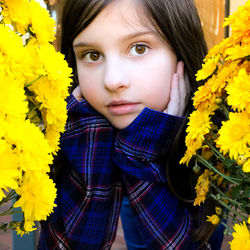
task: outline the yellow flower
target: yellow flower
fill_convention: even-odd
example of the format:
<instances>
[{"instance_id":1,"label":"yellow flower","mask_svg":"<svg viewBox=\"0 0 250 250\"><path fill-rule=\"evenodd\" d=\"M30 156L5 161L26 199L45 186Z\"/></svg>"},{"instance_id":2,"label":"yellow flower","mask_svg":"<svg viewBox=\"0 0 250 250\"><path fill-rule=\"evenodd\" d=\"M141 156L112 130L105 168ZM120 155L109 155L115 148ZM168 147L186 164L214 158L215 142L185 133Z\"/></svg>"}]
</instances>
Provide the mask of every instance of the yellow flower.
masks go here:
<instances>
[{"instance_id":1,"label":"yellow flower","mask_svg":"<svg viewBox=\"0 0 250 250\"><path fill-rule=\"evenodd\" d=\"M219 219L218 215L215 214L211 216L207 216L207 220L206 221L210 222L214 225L215 225L219 224L220 220L220 217Z\"/></svg>"},{"instance_id":2,"label":"yellow flower","mask_svg":"<svg viewBox=\"0 0 250 250\"><path fill-rule=\"evenodd\" d=\"M22 237L23 235L27 233L26 231L19 226L18 225L15 229L15 230L17 234L18 235Z\"/></svg>"},{"instance_id":3,"label":"yellow flower","mask_svg":"<svg viewBox=\"0 0 250 250\"><path fill-rule=\"evenodd\" d=\"M34 221L46 220L47 216L53 211L53 207L55 207L54 201L56 197L56 190L55 185L51 179L46 175L41 175L39 179L36 175L31 172L26 172L23 178L19 188L16 189L17 194L20 195L20 199L14 204L14 207L21 207L24 214L25 219L28 223L26 229L31 227Z\"/></svg>"},{"instance_id":4,"label":"yellow flower","mask_svg":"<svg viewBox=\"0 0 250 250\"><path fill-rule=\"evenodd\" d=\"M186 163L186 165L188 165L190 160L191 160L192 156L193 156L197 153L195 152L202 147L202 142L197 141L193 139L191 139L189 140L186 136L186 141L185 141L188 148L185 153L185 154L181 160L180 159L180 164L182 164Z\"/></svg>"},{"instance_id":5,"label":"yellow flower","mask_svg":"<svg viewBox=\"0 0 250 250\"><path fill-rule=\"evenodd\" d=\"M213 151L208 147L210 146L204 145L202 148L202 154L201 152L202 157L206 160L209 160L213 155Z\"/></svg>"},{"instance_id":6,"label":"yellow flower","mask_svg":"<svg viewBox=\"0 0 250 250\"><path fill-rule=\"evenodd\" d=\"M243 111L245 108L248 113L250 113L250 75L248 74L247 73L245 68L239 70L238 76L237 76L230 82L226 88L226 90L229 96L227 97L228 103L235 110Z\"/></svg>"},{"instance_id":7,"label":"yellow flower","mask_svg":"<svg viewBox=\"0 0 250 250\"><path fill-rule=\"evenodd\" d=\"M237 61L228 61L218 67L218 71L217 71L215 80L211 82L211 91L214 93L219 93L216 95L220 96L222 91L230 80L236 75L237 75L238 71L239 64L241 64L241 61L239 60L235 60Z\"/></svg>"},{"instance_id":8,"label":"yellow flower","mask_svg":"<svg viewBox=\"0 0 250 250\"><path fill-rule=\"evenodd\" d=\"M245 155L249 151L248 146L250 143L250 114L249 114L245 112L238 113L234 113L230 112L228 121L224 121L222 122L222 126L218 132L219 136L219 137L216 142L218 146L223 154L229 153L230 158L233 159L237 160L238 156L241 155Z\"/></svg>"},{"instance_id":9,"label":"yellow flower","mask_svg":"<svg viewBox=\"0 0 250 250\"><path fill-rule=\"evenodd\" d=\"M199 205L200 207L201 202L204 202L206 198L206 196L209 190L210 184L210 177L212 174L213 173L206 169L203 174L202 173L199 177L195 188L196 192L196 196L197 196L194 202L194 206Z\"/></svg>"},{"instance_id":10,"label":"yellow flower","mask_svg":"<svg viewBox=\"0 0 250 250\"><path fill-rule=\"evenodd\" d=\"M243 38L241 37L245 37L249 36L250 18L249 20L250 5L249 1L247 1L244 6L240 6L237 11L232 14L227 18L225 18L224 26L230 25L232 30L232 37L236 39L237 40Z\"/></svg>"},{"instance_id":11,"label":"yellow flower","mask_svg":"<svg viewBox=\"0 0 250 250\"><path fill-rule=\"evenodd\" d=\"M55 40L55 21L51 18L50 18L49 14L46 9L42 8L41 7L39 3L35 2L35 0L31 0L28 7L29 7L29 21L31 33L35 35L33 35L31 41L30 41L32 44L37 43L40 45L49 44L47 43L51 42Z\"/></svg>"},{"instance_id":12,"label":"yellow flower","mask_svg":"<svg viewBox=\"0 0 250 250\"><path fill-rule=\"evenodd\" d=\"M55 51L51 43L55 38L55 21L49 17L49 13L33 0L0 0L1 11L0 30L0 86L2 90L0 96L0 201L4 198L9 190L14 190L18 194L18 198L13 207L20 207L24 214L24 220L19 223L10 222L9 226L14 229L21 235L34 231L34 221L45 220L55 206L56 189L54 184L47 174L50 170L49 166L53 159L52 154L58 150L60 132L63 132L67 116L66 104L65 100L68 94L68 88L71 82L72 71L68 66L62 54Z\"/></svg>"},{"instance_id":13,"label":"yellow flower","mask_svg":"<svg viewBox=\"0 0 250 250\"><path fill-rule=\"evenodd\" d=\"M249 159L244 163L242 168L244 172L250 172L250 159Z\"/></svg>"},{"instance_id":14,"label":"yellow flower","mask_svg":"<svg viewBox=\"0 0 250 250\"><path fill-rule=\"evenodd\" d=\"M1 0L2 5L1 6L3 9L2 14L4 17L4 21L6 24L10 24L14 23L15 26L20 33L24 34L25 32L25 30L28 24L28 8L29 0Z\"/></svg>"},{"instance_id":15,"label":"yellow flower","mask_svg":"<svg viewBox=\"0 0 250 250\"><path fill-rule=\"evenodd\" d=\"M5 145L5 150L2 149L2 153L0 155L0 201L6 196L3 190L15 189L19 186L17 181L19 177L20 179L21 173L21 172L18 166L18 162L17 157L16 155L12 153L10 146L3 142L0 144L2 148L4 143ZM3 141L2 138L1 141Z\"/></svg>"},{"instance_id":16,"label":"yellow flower","mask_svg":"<svg viewBox=\"0 0 250 250\"><path fill-rule=\"evenodd\" d=\"M26 99L25 92L23 88L23 83L18 80L8 76L2 76L0 72L0 88L5 91L0 91L0 119L3 120L8 120L12 118L15 118L24 120L28 111L28 103L24 100Z\"/></svg>"},{"instance_id":17,"label":"yellow flower","mask_svg":"<svg viewBox=\"0 0 250 250\"><path fill-rule=\"evenodd\" d=\"M201 112L198 110L194 111L190 114L187 130L188 136L193 139L200 141L203 141L206 134L208 134L211 127L212 122L210 120L210 112L209 112L205 110L202 112Z\"/></svg>"},{"instance_id":18,"label":"yellow flower","mask_svg":"<svg viewBox=\"0 0 250 250\"><path fill-rule=\"evenodd\" d=\"M51 149L48 144L48 143L44 138L44 136L40 129L33 124L29 122L29 119L24 121L17 121L17 123L9 123L6 129L6 133L5 137L6 141L12 145L15 145L14 152L18 157L18 161L22 170L24 171L28 170L41 171L49 172L49 166L52 162ZM33 150L38 149L40 150ZM26 139L29 138L29 140Z\"/></svg>"},{"instance_id":19,"label":"yellow flower","mask_svg":"<svg viewBox=\"0 0 250 250\"><path fill-rule=\"evenodd\" d=\"M222 163L218 162L217 161L216 170L217 168L220 172L221 173L225 175L229 175L225 172L225 167ZM215 174L213 178L216 180L217 184L217 186L220 186L221 185L224 178L222 178L224 177L218 174Z\"/></svg>"},{"instance_id":20,"label":"yellow flower","mask_svg":"<svg viewBox=\"0 0 250 250\"><path fill-rule=\"evenodd\" d=\"M6 27L2 24L0 24L0 35L1 39L0 40L0 73L1 77L4 76L9 76L21 82L25 82L26 76L32 76L31 63L29 53L26 48L22 44L22 39L13 31L8 27Z\"/></svg>"},{"instance_id":21,"label":"yellow flower","mask_svg":"<svg viewBox=\"0 0 250 250\"><path fill-rule=\"evenodd\" d=\"M220 55L215 55L217 56L213 56L206 61L202 66L202 69L197 72L196 76L196 80L199 81L205 79L211 75L215 70L217 66L217 64L220 58Z\"/></svg>"},{"instance_id":22,"label":"yellow flower","mask_svg":"<svg viewBox=\"0 0 250 250\"><path fill-rule=\"evenodd\" d=\"M72 80L71 79L72 69L68 67L67 63L64 59L64 56L60 53L56 52L53 46L41 46L37 52L38 58L40 62L37 71L39 75L43 75L43 77L34 83L28 89L35 94L35 99L33 100L35 104L41 104L40 109L44 123L45 129L45 138L48 140L53 152L57 151L58 147L60 132L63 132L65 124L67 117L66 108L66 104L65 100L68 94L68 88Z\"/></svg>"},{"instance_id":23,"label":"yellow flower","mask_svg":"<svg viewBox=\"0 0 250 250\"><path fill-rule=\"evenodd\" d=\"M197 110L195 111L194 111L190 114L189 119L188 126L186 130L187 131L187 135L185 139L185 143L187 147L187 151L185 153L184 157L180 160L180 164L184 163L188 164L193 155L195 155L197 150L202 147L202 144L205 138L204 136L209 133L211 126L212 123L209 116L210 115L210 111L209 110L205 110L202 112L198 110Z\"/></svg>"},{"instance_id":24,"label":"yellow flower","mask_svg":"<svg viewBox=\"0 0 250 250\"><path fill-rule=\"evenodd\" d=\"M52 87L56 87L59 82L58 90L60 90L62 95L67 96L68 94L67 88L68 88L71 82L72 70L73 69L69 68L67 63L64 59L64 55L60 53L55 51L55 48L51 45L48 45L44 46L40 46L37 52L38 59L39 59L41 63L41 67L38 72L42 75L46 76L49 80L54 81L54 86L51 87L51 90L53 90Z\"/></svg>"},{"instance_id":25,"label":"yellow flower","mask_svg":"<svg viewBox=\"0 0 250 250\"><path fill-rule=\"evenodd\" d=\"M222 213L222 208L221 207L217 207L215 208L216 212L217 215L221 215Z\"/></svg>"},{"instance_id":26,"label":"yellow flower","mask_svg":"<svg viewBox=\"0 0 250 250\"><path fill-rule=\"evenodd\" d=\"M232 60L234 60L246 57L250 55L250 44L248 44L244 46L240 45L235 45L234 47L226 49L225 53L229 56L227 57L226 57L225 61Z\"/></svg>"},{"instance_id":27,"label":"yellow flower","mask_svg":"<svg viewBox=\"0 0 250 250\"><path fill-rule=\"evenodd\" d=\"M18 224L15 229L18 236L19 234L21 237L25 234L28 234L33 231L37 229L38 228L33 228L34 225L35 224L28 221L25 221L24 225L25 226L21 227L19 222L19 226Z\"/></svg>"},{"instance_id":28,"label":"yellow flower","mask_svg":"<svg viewBox=\"0 0 250 250\"><path fill-rule=\"evenodd\" d=\"M234 239L230 242L228 243L231 245L231 249L234 250L249 250L250 248L250 234L245 222L244 220L242 224L235 224L233 228L234 228L235 232L232 234L233 238Z\"/></svg>"},{"instance_id":29,"label":"yellow flower","mask_svg":"<svg viewBox=\"0 0 250 250\"><path fill-rule=\"evenodd\" d=\"M210 112L212 113L216 108L217 110L218 106L215 99L219 97L219 94L215 93L213 93L211 87L214 81L216 80L216 76L212 75L214 76L208 80L204 85L199 87L197 91L195 93L193 99L194 103L193 104L195 108L201 112L205 111L205 110Z\"/></svg>"},{"instance_id":30,"label":"yellow flower","mask_svg":"<svg viewBox=\"0 0 250 250\"><path fill-rule=\"evenodd\" d=\"M224 53L227 48L232 46L233 40L230 37L223 39L221 42L213 46L209 51L204 60L204 62L206 62L210 59L209 58L215 57L215 56L220 54L220 55L224 56Z\"/></svg>"}]
</instances>

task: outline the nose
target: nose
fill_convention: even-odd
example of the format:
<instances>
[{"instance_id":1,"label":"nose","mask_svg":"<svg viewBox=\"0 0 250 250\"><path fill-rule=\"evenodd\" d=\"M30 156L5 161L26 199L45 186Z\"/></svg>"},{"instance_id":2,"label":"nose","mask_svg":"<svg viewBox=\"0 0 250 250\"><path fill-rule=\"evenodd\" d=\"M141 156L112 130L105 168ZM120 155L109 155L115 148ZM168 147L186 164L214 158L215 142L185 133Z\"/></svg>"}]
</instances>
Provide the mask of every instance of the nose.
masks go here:
<instances>
[{"instance_id":1,"label":"nose","mask_svg":"<svg viewBox=\"0 0 250 250\"><path fill-rule=\"evenodd\" d=\"M112 92L119 91L120 91L129 87L130 85L126 71L126 65L121 59L114 57L110 57L112 58L106 58L105 66L104 79L104 86L107 90Z\"/></svg>"}]
</instances>

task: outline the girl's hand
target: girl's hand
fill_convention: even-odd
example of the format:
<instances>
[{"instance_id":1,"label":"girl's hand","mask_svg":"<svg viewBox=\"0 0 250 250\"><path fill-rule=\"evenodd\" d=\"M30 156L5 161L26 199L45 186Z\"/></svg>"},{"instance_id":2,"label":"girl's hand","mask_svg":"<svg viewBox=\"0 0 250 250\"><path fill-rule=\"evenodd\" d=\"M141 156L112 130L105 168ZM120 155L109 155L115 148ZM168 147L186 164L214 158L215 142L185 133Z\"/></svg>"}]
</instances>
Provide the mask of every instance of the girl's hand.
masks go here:
<instances>
[{"instance_id":1,"label":"girl's hand","mask_svg":"<svg viewBox=\"0 0 250 250\"><path fill-rule=\"evenodd\" d=\"M83 98L83 97L79 86L77 86L73 91L72 93L74 97L75 97L78 102L79 102L84 99Z\"/></svg>"},{"instance_id":2,"label":"girl's hand","mask_svg":"<svg viewBox=\"0 0 250 250\"><path fill-rule=\"evenodd\" d=\"M179 61L177 64L177 68L176 73L173 74L171 84L170 95L170 99L167 107L163 112L171 115L178 116L182 116L184 113L188 100L188 99L190 92L190 88L189 81L187 75L184 75L184 65L183 61Z\"/></svg>"}]
</instances>

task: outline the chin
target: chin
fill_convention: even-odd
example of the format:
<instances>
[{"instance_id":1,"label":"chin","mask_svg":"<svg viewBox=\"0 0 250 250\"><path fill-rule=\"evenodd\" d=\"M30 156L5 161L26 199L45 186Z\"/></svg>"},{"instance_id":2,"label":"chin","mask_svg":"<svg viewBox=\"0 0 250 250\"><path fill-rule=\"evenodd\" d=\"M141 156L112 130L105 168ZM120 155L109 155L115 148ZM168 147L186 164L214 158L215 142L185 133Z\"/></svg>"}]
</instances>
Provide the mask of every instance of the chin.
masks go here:
<instances>
[{"instance_id":1,"label":"chin","mask_svg":"<svg viewBox=\"0 0 250 250\"><path fill-rule=\"evenodd\" d=\"M120 130L125 128L129 126L133 121L134 119L129 120L127 119L122 120L124 119L118 119L114 121L110 121L112 125L116 128Z\"/></svg>"}]
</instances>

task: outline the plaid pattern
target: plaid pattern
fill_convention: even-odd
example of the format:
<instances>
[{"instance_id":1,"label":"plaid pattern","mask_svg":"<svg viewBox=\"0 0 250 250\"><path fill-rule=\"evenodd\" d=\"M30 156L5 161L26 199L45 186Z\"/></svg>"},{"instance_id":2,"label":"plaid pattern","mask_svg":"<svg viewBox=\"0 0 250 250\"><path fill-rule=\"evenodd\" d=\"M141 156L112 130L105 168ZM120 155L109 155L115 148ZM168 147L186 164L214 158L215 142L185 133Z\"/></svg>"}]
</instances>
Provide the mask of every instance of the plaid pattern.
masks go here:
<instances>
[{"instance_id":1,"label":"plaid pattern","mask_svg":"<svg viewBox=\"0 0 250 250\"><path fill-rule=\"evenodd\" d=\"M53 213L43 225L41 231L39 249L66 249L95 250L110 249L116 233L122 197L122 191L126 193L142 227L145 242L148 249L196 249L189 239L191 224L190 215L178 200L167 188L163 156L168 150L181 123L182 119L145 108L132 124L120 131L115 130L108 121L91 107L85 100L78 102L71 95L68 100L68 120L65 133L61 136L61 147L69 163L63 172L63 177L58 186L57 206Z\"/></svg>"}]
</instances>

